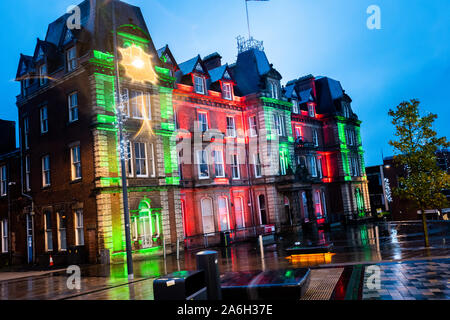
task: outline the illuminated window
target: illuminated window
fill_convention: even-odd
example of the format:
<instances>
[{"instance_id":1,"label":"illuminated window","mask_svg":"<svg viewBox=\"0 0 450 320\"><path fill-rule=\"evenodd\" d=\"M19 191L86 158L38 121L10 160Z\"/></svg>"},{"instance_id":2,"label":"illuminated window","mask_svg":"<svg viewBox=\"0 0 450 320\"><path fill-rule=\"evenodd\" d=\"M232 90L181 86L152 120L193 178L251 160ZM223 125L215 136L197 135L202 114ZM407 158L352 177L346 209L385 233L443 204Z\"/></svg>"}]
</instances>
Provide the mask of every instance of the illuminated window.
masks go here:
<instances>
[{"instance_id":1,"label":"illuminated window","mask_svg":"<svg viewBox=\"0 0 450 320\"><path fill-rule=\"evenodd\" d=\"M131 107L132 117L138 119L143 119L144 109L144 95L142 91L133 91L132 89L131 94Z\"/></svg>"},{"instance_id":2,"label":"illuminated window","mask_svg":"<svg viewBox=\"0 0 450 320\"><path fill-rule=\"evenodd\" d=\"M78 119L78 94L79 93L75 92L71 94L70 94L68 98L69 112L69 121L72 122L77 121Z\"/></svg>"},{"instance_id":3,"label":"illuminated window","mask_svg":"<svg viewBox=\"0 0 450 320\"><path fill-rule=\"evenodd\" d=\"M212 200L209 198L205 198L201 200L202 221L203 223L203 230L204 234L214 233L215 231Z\"/></svg>"},{"instance_id":4,"label":"illuminated window","mask_svg":"<svg viewBox=\"0 0 450 320\"><path fill-rule=\"evenodd\" d=\"M71 175L72 181L74 181L82 178L81 169L81 161L80 146L78 145L71 148Z\"/></svg>"},{"instance_id":5,"label":"illuminated window","mask_svg":"<svg viewBox=\"0 0 450 320\"><path fill-rule=\"evenodd\" d=\"M45 249L47 252L52 251L53 251L52 222L51 212L49 211L45 211L44 214L44 222L45 242Z\"/></svg>"},{"instance_id":6,"label":"illuminated window","mask_svg":"<svg viewBox=\"0 0 450 320\"><path fill-rule=\"evenodd\" d=\"M295 126L295 132L296 138L303 138L302 134L302 130L301 126Z\"/></svg>"},{"instance_id":7,"label":"illuminated window","mask_svg":"<svg viewBox=\"0 0 450 320\"><path fill-rule=\"evenodd\" d=\"M317 159L318 168L318 172L319 178L322 178L323 177L322 164L322 159L323 158L319 157Z\"/></svg>"},{"instance_id":8,"label":"illuminated window","mask_svg":"<svg viewBox=\"0 0 450 320\"><path fill-rule=\"evenodd\" d=\"M216 177L225 177L224 166L223 156L223 152L221 151L213 151L214 158L214 162L215 172Z\"/></svg>"},{"instance_id":9,"label":"illuminated window","mask_svg":"<svg viewBox=\"0 0 450 320\"><path fill-rule=\"evenodd\" d=\"M73 47L69 49L68 49L66 53L67 69L68 72L70 72L76 69L77 65L76 49L77 48Z\"/></svg>"},{"instance_id":10,"label":"illuminated window","mask_svg":"<svg viewBox=\"0 0 450 320\"><path fill-rule=\"evenodd\" d=\"M209 169L207 161L207 154L205 150L200 150L202 151L197 151L197 160L199 176L200 179L205 179L209 178Z\"/></svg>"},{"instance_id":11,"label":"illuminated window","mask_svg":"<svg viewBox=\"0 0 450 320\"><path fill-rule=\"evenodd\" d=\"M75 220L74 218L75 226L75 240L76 246L83 246L84 244L84 224L83 211L84 210L80 209L75 211Z\"/></svg>"},{"instance_id":12,"label":"illuminated window","mask_svg":"<svg viewBox=\"0 0 450 320\"><path fill-rule=\"evenodd\" d=\"M235 118L233 117L227 117L227 132L226 132L228 137L236 137L236 133Z\"/></svg>"},{"instance_id":13,"label":"illuminated window","mask_svg":"<svg viewBox=\"0 0 450 320\"><path fill-rule=\"evenodd\" d=\"M43 187L47 187L51 185L50 174L50 157L51 156L47 155L43 157L42 158L42 179Z\"/></svg>"},{"instance_id":14,"label":"illuminated window","mask_svg":"<svg viewBox=\"0 0 450 320\"><path fill-rule=\"evenodd\" d=\"M230 229L229 209L228 206L228 198L226 197L219 197L218 200L219 219L220 223L220 231L225 231Z\"/></svg>"},{"instance_id":15,"label":"illuminated window","mask_svg":"<svg viewBox=\"0 0 450 320\"><path fill-rule=\"evenodd\" d=\"M7 189L8 185L7 178L7 169L6 165L0 167L0 195L3 196L7 195Z\"/></svg>"},{"instance_id":16,"label":"illuminated window","mask_svg":"<svg viewBox=\"0 0 450 320\"><path fill-rule=\"evenodd\" d=\"M315 209L316 217L320 219L321 217L322 219L322 208L321 199L320 190L316 190L314 194L315 204Z\"/></svg>"},{"instance_id":17,"label":"illuminated window","mask_svg":"<svg viewBox=\"0 0 450 320\"><path fill-rule=\"evenodd\" d=\"M257 120L256 116L252 116L250 117L249 118L250 136L253 137L258 135Z\"/></svg>"},{"instance_id":18,"label":"illuminated window","mask_svg":"<svg viewBox=\"0 0 450 320\"><path fill-rule=\"evenodd\" d=\"M208 120L207 113L203 112L199 112L198 115L199 129L201 132L205 132L207 131L209 127L208 124Z\"/></svg>"},{"instance_id":19,"label":"illuminated window","mask_svg":"<svg viewBox=\"0 0 450 320\"><path fill-rule=\"evenodd\" d=\"M44 64L39 67L39 82L40 86L47 84L47 66L48 65Z\"/></svg>"},{"instance_id":20,"label":"illuminated window","mask_svg":"<svg viewBox=\"0 0 450 320\"><path fill-rule=\"evenodd\" d=\"M9 251L9 247L8 228L8 220L2 220L1 222L0 220L1 230L1 239L2 247L1 245L2 251L2 253L6 253Z\"/></svg>"},{"instance_id":21,"label":"illuminated window","mask_svg":"<svg viewBox=\"0 0 450 320\"><path fill-rule=\"evenodd\" d=\"M136 142L134 145L135 159L135 163L136 177L148 177L148 173L147 166L148 168L147 151L147 147L145 143Z\"/></svg>"},{"instance_id":22,"label":"illuminated window","mask_svg":"<svg viewBox=\"0 0 450 320\"><path fill-rule=\"evenodd\" d=\"M316 177L318 176L317 169L316 157L315 156L311 156L309 157L310 161L310 172L312 177Z\"/></svg>"},{"instance_id":23,"label":"illuminated window","mask_svg":"<svg viewBox=\"0 0 450 320\"><path fill-rule=\"evenodd\" d=\"M284 136L285 129L284 126L284 117L279 114L273 114L274 125L276 129L277 134L280 136Z\"/></svg>"},{"instance_id":24,"label":"illuminated window","mask_svg":"<svg viewBox=\"0 0 450 320\"><path fill-rule=\"evenodd\" d=\"M58 239L58 247L59 251L66 251L67 249L67 222L67 218L64 213L65 212L59 212L57 215L57 219Z\"/></svg>"},{"instance_id":25,"label":"illuminated window","mask_svg":"<svg viewBox=\"0 0 450 320\"><path fill-rule=\"evenodd\" d=\"M194 76L195 88L195 92L201 94L205 94L205 82L203 77L198 76Z\"/></svg>"},{"instance_id":26,"label":"illuminated window","mask_svg":"<svg viewBox=\"0 0 450 320\"><path fill-rule=\"evenodd\" d=\"M223 98L228 100L232 100L232 87L230 83L223 83L222 86L223 94Z\"/></svg>"},{"instance_id":27,"label":"illuminated window","mask_svg":"<svg viewBox=\"0 0 450 320\"><path fill-rule=\"evenodd\" d=\"M244 202L243 197L236 197L234 202L234 206L236 221L236 228L240 229L241 228L245 228L245 223L244 206Z\"/></svg>"},{"instance_id":28,"label":"illuminated window","mask_svg":"<svg viewBox=\"0 0 450 320\"><path fill-rule=\"evenodd\" d=\"M286 175L286 168L287 166L286 161L285 152L281 151L283 152L280 152L280 171L281 175Z\"/></svg>"},{"instance_id":29,"label":"illuminated window","mask_svg":"<svg viewBox=\"0 0 450 320\"><path fill-rule=\"evenodd\" d=\"M238 156L237 154L233 154L232 156L231 154L232 160L231 168L232 170L232 178L236 180L240 179L240 171L239 167Z\"/></svg>"},{"instance_id":30,"label":"illuminated window","mask_svg":"<svg viewBox=\"0 0 450 320\"><path fill-rule=\"evenodd\" d=\"M48 131L48 111L47 106L40 108L40 121L41 133L47 133Z\"/></svg>"}]
</instances>

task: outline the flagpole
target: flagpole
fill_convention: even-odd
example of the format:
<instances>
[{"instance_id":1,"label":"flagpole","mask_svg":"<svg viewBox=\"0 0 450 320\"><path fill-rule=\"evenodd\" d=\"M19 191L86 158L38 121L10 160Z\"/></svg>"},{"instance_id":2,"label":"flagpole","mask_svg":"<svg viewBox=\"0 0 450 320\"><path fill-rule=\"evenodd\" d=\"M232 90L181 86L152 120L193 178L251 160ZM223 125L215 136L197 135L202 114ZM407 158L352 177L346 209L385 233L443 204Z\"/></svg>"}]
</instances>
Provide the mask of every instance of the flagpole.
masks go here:
<instances>
[{"instance_id":1,"label":"flagpole","mask_svg":"<svg viewBox=\"0 0 450 320\"><path fill-rule=\"evenodd\" d=\"M249 19L248 6L248 2L249 1L245 0L246 7L247 21L248 28L249 40L251 36L250 29Z\"/></svg>"}]
</instances>

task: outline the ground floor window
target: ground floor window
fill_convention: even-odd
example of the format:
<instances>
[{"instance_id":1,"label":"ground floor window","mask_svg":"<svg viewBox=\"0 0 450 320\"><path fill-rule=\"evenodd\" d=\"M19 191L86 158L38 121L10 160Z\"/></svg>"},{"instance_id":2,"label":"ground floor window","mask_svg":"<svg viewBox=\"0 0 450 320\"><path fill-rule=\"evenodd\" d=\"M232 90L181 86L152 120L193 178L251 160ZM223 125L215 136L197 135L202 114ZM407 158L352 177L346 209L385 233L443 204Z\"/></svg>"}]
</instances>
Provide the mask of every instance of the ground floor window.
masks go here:
<instances>
[{"instance_id":1,"label":"ground floor window","mask_svg":"<svg viewBox=\"0 0 450 320\"><path fill-rule=\"evenodd\" d=\"M0 222L1 232L1 243L2 253L7 253L8 251L9 244L8 233L8 222L7 220L3 220Z\"/></svg>"},{"instance_id":2,"label":"ground floor window","mask_svg":"<svg viewBox=\"0 0 450 320\"><path fill-rule=\"evenodd\" d=\"M315 204L315 211L317 219L321 219L323 217L322 212L321 194L320 190L316 190L315 194L314 192Z\"/></svg>"},{"instance_id":3,"label":"ground floor window","mask_svg":"<svg viewBox=\"0 0 450 320\"><path fill-rule=\"evenodd\" d=\"M307 197L306 192L303 191L302 194L302 201L303 207L304 219L307 220L309 219L309 213Z\"/></svg>"},{"instance_id":4,"label":"ground floor window","mask_svg":"<svg viewBox=\"0 0 450 320\"><path fill-rule=\"evenodd\" d=\"M364 206L363 197L359 188L356 188L355 194L356 198L356 202L357 206L358 215L361 217L365 215L365 211Z\"/></svg>"},{"instance_id":5,"label":"ground floor window","mask_svg":"<svg viewBox=\"0 0 450 320\"><path fill-rule=\"evenodd\" d=\"M51 213L50 211L46 211L44 214L44 222L45 240L45 244L46 248L45 248L47 252L52 251L53 251L53 243L52 224Z\"/></svg>"},{"instance_id":6,"label":"ground floor window","mask_svg":"<svg viewBox=\"0 0 450 320\"><path fill-rule=\"evenodd\" d=\"M76 245L79 246L83 246L84 244L84 223L83 210L80 209L80 210L75 211L75 235Z\"/></svg>"},{"instance_id":7,"label":"ground floor window","mask_svg":"<svg viewBox=\"0 0 450 320\"><path fill-rule=\"evenodd\" d=\"M259 195L258 199L259 205L259 210L261 222L262 225L266 225L268 223L266 213L266 207L265 196L263 195Z\"/></svg>"},{"instance_id":8,"label":"ground floor window","mask_svg":"<svg viewBox=\"0 0 450 320\"><path fill-rule=\"evenodd\" d=\"M205 198L201 200L201 208L203 227L203 231L205 234L210 233L214 233L215 231L212 200L209 198Z\"/></svg>"},{"instance_id":9,"label":"ground floor window","mask_svg":"<svg viewBox=\"0 0 450 320\"><path fill-rule=\"evenodd\" d=\"M225 231L230 229L229 209L228 208L228 198L226 197L219 197L218 202L219 213L220 227L220 231Z\"/></svg>"},{"instance_id":10,"label":"ground floor window","mask_svg":"<svg viewBox=\"0 0 450 320\"><path fill-rule=\"evenodd\" d=\"M60 212L57 214L58 232L58 242L59 250L62 251L66 251L67 249L67 239L66 234L67 236L67 218L64 212Z\"/></svg>"},{"instance_id":11,"label":"ground floor window","mask_svg":"<svg viewBox=\"0 0 450 320\"><path fill-rule=\"evenodd\" d=\"M244 201L242 197L236 197L234 203L235 214L236 222L236 228L245 228L245 224L244 205Z\"/></svg>"}]
</instances>

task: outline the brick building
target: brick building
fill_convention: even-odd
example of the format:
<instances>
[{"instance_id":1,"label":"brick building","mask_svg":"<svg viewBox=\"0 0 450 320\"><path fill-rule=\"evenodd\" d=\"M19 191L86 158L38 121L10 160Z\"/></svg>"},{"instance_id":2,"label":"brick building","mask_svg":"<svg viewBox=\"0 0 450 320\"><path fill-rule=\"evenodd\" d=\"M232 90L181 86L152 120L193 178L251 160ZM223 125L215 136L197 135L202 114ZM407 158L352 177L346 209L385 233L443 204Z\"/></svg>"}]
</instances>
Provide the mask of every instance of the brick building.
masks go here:
<instances>
[{"instance_id":1,"label":"brick building","mask_svg":"<svg viewBox=\"0 0 450 320\"><path fill-rule=\"evenodd\" d=\"M265 225L274 225L277 230L306 223L320 224L362 219L369 215L370 209L360 133L360 122L351 107L351 100L338 81L329 78L308 76L288 82L285 88L281 85L282 76L269 61L260 43L240 41L236 63L227 65L218 53L178 63L167 45L156 51L140 9L120 1L114 1L120 64L118 87L115 81L112 12L112 1L103 0L81 2L81 29L68 30L66 14L49 25L45 40L38 40L33 56L21 55L17 75L22 87L17 102L19 119L20 149L13 154L20 159L17 180L21 193L16 198L25 203L17 206L14 213L23 223L11 228L17 228L16 253L26 261L47 264L51 255L56 263L67 264L73 251L90 263L124 259L125 242L115 95L124 102L120 105L126 116L125 129L129 142L126 146L126 170L130 203L133 250L136 257L160 253L164 241L169 252L180 239L186 239L186 246L218 243L220 232L232 230L235 239L243 239L263 231Z\"/></svg>"}]
</instances>

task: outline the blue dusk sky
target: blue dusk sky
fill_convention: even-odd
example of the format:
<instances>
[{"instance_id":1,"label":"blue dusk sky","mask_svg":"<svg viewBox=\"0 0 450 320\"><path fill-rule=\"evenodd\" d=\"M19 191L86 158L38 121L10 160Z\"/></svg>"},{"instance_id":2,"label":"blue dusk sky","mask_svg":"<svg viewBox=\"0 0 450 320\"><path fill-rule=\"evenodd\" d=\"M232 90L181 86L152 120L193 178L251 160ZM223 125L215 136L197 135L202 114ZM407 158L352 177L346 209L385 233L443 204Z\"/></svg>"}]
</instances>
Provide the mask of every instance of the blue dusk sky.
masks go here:
<instances>
[{"instance_id":1,"label":"blue dusk sky","mask_svg":"<svg viewBox=\"0 0 450 320\"><path fill-rule=\"evenodd\" d=\"M362 136L366 157L366 165L381 164L381 150L387 156L393 153L387 141L393 137L393 128L387 115L388 110L403 101L414 98L421 100L423 111L439 114L434 127L440 136L448 136L450 108L448 96L450 92L450 0L344 0L271 0L267 2L248 2L252 34L256 39L264 41L265 51L270 61L283 76L282 83L307 74L330 77L340 81L343 87L353 100L353 109L362 121ZM238 35L247 36L245 0L129 0L125 1L141 7L156 48L169 44L178 62L182 62L199 54L203 57L215 51L221 54L224 62L234 63L237 55L236 39ZM16 1L0 1L0 12L3 28L0 38L5 47L0 53L3 64L0 81L0 92L3 99L0 109L0 119L17 120L15 97L19 92L19 86L14 80L20 53L33 54L37 37L44 39L48 24L63 14L68 6L79 2L72 0L20 0ZM369 30L365 24L369 15L365 12L370 5L378 5L381 10L381 30Z\"/></svg>"}]
</instances>

